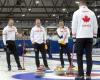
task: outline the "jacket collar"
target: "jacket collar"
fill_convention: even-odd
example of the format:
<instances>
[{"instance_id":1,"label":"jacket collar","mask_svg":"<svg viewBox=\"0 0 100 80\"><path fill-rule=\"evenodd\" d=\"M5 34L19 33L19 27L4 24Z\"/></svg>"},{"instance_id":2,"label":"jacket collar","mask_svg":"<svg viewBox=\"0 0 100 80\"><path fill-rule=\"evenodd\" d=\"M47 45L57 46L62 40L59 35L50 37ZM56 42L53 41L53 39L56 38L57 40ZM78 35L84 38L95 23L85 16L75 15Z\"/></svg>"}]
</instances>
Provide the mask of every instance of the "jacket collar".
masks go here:
<instances>
[{"instance_id":1,"label":"jacket collar","mask_svg":"<svg viewBox=\"0 0 100 80\"><path fill-rule=\"evenodd\" d=\"M85 5L81 6L80 5L79 9L89 8Z\"/></svg>"},{"instance_id":2,"label":"jacket collar","mask_svg":"<svg viewBox=\"0 0 100 80\"><path fill-rule=\"evenodd\" d=\"M42 26L38 27L36 26L38 25L33 26L37 28L42 28Z\"/></svg>"}]
</instances>

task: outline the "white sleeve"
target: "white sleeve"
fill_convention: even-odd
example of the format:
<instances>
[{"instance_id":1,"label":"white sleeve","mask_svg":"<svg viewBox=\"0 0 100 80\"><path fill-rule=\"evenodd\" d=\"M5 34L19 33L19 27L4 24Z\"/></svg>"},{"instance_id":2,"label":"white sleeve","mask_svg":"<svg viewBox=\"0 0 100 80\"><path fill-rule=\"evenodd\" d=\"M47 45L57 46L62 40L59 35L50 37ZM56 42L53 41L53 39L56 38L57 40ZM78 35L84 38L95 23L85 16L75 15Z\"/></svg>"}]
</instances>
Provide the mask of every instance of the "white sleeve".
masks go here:
<instances>
[{"instance_id":1,"label":"white sleeve","mask_svg":"<svg viewBox=\"0 0 100 80\"><path fill-rule=\"evenodd\" d=\"M34 40L34 32L32 27L30 34L30 39L32 43Z\"/></svg>"},{"instance_id":2,"label":"white sleeve","mask_svg":"<svg viewBox=\"0 0 100 80\"><path fill-rule=\"evenodd\" d=\"M2 37L4 45L6 45L6 41L7 33L5 29L4 29L2 33Z\"/></svg>"},{"instance_id":3,"label":"white sleeve","mask_svg":"<svg viewBox=\"0 0 100 80\"><path fill-rule=\"evenodd\" d=\"M18 34L18 32L16 27L15 26L15 32L17 36Z\"/></svg>"},{"instance_id":4,"label":"white sleeve","mask_svg":"<svg viewBox=\"0 0 100 80\"><path fill-rule=\"evenodd\" d=\"M94 17L93 22L93 36L96 37L97 37L98 27L97 19L94 13L94 15L93 19Z\"/></svg>"},{"instance_id":5,"label":"white sleeve","mask_svg":"<svg viewBox=\"0 0 100 80\"><path fill-rule=\"evenodd\" d=\"M62 37L60 36L62 36L60 31L59 30L58 28L57 31L58 36Z\"/></svg>"},{"instance_id":6,"label":"white sleeve","mask_svg":"<svg viewBox=\"0 0 100 80\"><path fill-rule=\"evenodd\" d=\"M46 43L47 38L47 34L45 28L44 31L44 36L43 34L44 39L44 43Z\"/></svg>"},{"instance_id":7,"label":"white sleeve","mask_svg":"<svg viewBox=\"0 0 100 80\"><path fill-rule=\"evenodd\" d=\"M76 38L76 36L78 24L77 18L78 18L76 13L73 14L72 23L72 37Z\"/></svg>"},{"instance_id":8,"label":"white sleeve","mask_svg":"<svg viewBox=\"0 0 100 80\"><path fill-rule=\"evenodd\" d=\"M70 36L70 32L69 28L67 28L67 33L69 39Z\"/></svg>"}]
</instances>

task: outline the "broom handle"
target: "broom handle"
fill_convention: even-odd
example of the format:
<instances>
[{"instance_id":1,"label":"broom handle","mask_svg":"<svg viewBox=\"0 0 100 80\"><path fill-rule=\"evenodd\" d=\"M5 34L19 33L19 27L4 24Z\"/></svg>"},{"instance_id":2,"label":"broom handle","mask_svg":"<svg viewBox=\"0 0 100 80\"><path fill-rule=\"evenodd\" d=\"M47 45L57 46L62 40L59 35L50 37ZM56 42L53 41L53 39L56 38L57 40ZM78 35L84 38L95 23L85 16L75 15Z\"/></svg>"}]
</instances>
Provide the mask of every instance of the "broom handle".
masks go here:
<instances>
[{"instance_id":1,"label":"broom handle","mask_svg":"<svg viewBox=\"0 0 100 80\"><path fill-rule=\"evenodd\" d=\"M23 56L22 57L23 57L23 68L24 68L24 53L26 52L24 50L25 49L25 42L23 37ZM24 37L24 36L23 36Z\"/></svg>"},{"instance_id":2,"label":"broom handle","mask_svg":"<svg viewBox=\"0 0 100 80\"><path fill-rule=\"evenodd\" d=\"M24 67L24 45L23 47L23 69Z\"/></svg>"},{"instance_id":3,"label":"broom handle","mask_svg":"<svg viewBox=\"0 0 100 80\"><path fill-rule=\"evenodd\" d=\"M73 44L72 55L72 64L74 60L73 61L74 56L75 46L75 44Z\"/></svg>"}]
</instances>

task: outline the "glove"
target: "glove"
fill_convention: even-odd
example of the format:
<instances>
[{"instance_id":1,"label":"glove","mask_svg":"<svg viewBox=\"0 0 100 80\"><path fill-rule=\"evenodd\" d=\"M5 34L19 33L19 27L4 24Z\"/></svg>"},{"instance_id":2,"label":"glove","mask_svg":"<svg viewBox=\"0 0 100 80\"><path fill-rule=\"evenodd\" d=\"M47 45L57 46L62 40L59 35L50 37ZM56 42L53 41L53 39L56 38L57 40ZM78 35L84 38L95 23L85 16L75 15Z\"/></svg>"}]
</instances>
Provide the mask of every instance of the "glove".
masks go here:
<instances>
[{"instance_id":1,"label":"glove","mask_svg":"<svg viewBox=\"0 0 100 80\"><path fill-rule=\"evenodd\" d=\"M58 42L59 43L65 45L65 43L63 39L59 39Z\"/></svg>"}]
</instances>

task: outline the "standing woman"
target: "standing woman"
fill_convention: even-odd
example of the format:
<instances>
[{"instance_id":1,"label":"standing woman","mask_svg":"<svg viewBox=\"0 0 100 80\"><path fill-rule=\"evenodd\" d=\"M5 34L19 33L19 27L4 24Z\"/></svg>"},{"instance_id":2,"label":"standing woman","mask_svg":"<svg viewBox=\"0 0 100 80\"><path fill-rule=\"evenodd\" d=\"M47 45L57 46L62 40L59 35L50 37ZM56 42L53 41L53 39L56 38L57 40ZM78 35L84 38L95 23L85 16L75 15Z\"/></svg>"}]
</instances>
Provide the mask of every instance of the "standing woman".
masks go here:
<instances>
[{"instance_id":1,"label":"standing woman","mask_svg":"<svg viewBox=\"0 0 100 80\"><path fill-rule=\"evenodd\" d=\"M13 19L9 19L8 24L3 30L3 34L2 34L4 46L5 46L6 56L8 67L8 71L11 71L11 67L10 58L10 54L13 54L16 62L17 64L18 70L22 70L22 68L20 64L19 57L17 53L17 51L15 41L15 37L16 35L20 36L22 35L19 35L18 31L17 33L17 29L14 25L14 20Z\"/></svg>"},{"instance_id":2,"label":"standing woman","mask_svg":"<svg viewBox=\"0 0 100 80\"><path fill-rule=\"evenodd\" d=\"M59 21L59 28L57 29L57 33L59 38L58 42L60 46L60 59L62 68L64 68L64 63L63 54L65 51L66 49L67 53L68 59L70 66L68 67L72 67L73 65L72 64L71 55L68 48L68 38L70 37L70 33L69 28L64 26L64 21Z\"/></svg>"}]
</instances>

